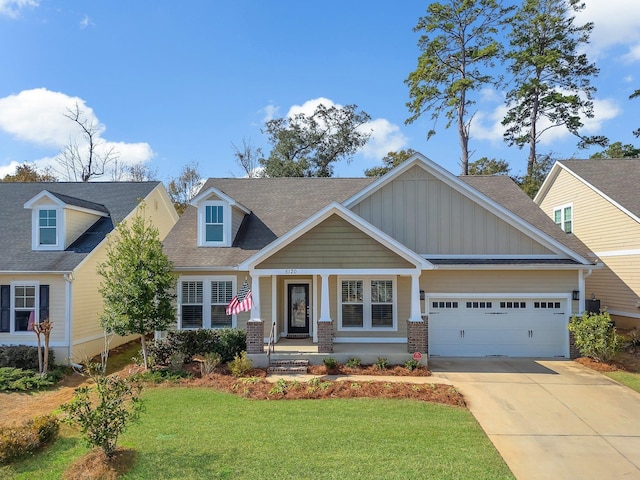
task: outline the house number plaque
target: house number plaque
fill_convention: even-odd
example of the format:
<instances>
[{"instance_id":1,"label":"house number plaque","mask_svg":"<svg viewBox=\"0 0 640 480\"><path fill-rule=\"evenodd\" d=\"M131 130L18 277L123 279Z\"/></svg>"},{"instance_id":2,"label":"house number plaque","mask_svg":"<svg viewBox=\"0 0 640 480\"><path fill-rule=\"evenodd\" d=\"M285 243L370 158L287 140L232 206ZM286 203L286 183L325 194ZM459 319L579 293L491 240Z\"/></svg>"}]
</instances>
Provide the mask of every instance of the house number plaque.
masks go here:
<instances>
[{"instance_id":1,"label":"house number plaque","mask_svg":"<svg viewBox=\"0 0 640 480\"><path fill-rule=\"evenodd\" d=\"M290 275L298 274L297 273L297 269L285 269L285 274Z\"/></svg>"}]
</instances>

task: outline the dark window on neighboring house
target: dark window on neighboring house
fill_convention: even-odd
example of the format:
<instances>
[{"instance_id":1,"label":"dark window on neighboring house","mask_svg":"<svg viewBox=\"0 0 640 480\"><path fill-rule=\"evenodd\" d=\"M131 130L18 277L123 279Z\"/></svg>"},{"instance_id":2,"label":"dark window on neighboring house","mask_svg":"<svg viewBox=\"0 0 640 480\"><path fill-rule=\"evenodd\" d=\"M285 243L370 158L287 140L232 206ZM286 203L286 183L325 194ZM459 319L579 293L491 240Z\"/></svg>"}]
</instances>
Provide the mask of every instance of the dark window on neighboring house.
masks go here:
<instances>
[{"instance_id":1,"label":"dark window on neighboring house","mask_svg":"<svg viewBox=\"0 0 640 480\"><path fill-rule=\"evenodd\" d=\"M0 286L0 332L11 332L11 322L13 317L13 332L28 332L30 322L40 322L49 319L49 285L25 284L23 285L18 284L14 285L4 285ZM13 312L11 306L13 298Z\"/></svg>"}]
</instances>

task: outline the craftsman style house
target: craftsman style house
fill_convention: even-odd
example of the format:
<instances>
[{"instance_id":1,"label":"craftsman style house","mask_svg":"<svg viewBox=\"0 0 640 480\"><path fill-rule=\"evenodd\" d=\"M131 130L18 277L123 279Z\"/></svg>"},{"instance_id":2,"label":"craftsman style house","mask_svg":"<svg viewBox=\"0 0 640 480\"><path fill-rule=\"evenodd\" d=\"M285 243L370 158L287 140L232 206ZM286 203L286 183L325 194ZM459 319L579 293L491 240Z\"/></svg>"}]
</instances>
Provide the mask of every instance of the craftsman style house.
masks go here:
<instances>
[{"instance_id":1,"label":"craftsman style house","mask_svg":"<svg viewBox=\"0 0 640 480\"><path fill-rule=\"evenodd\" d=\"M457 177L418 153L412 158L380 178L305 178L209 179L165 240L165 249L178 275L178 329L234 327L247 328L248 353L261 354L271 334L277 343L282 337L308 337L321 352L330 352L339 344L406 344L405 351L444 356L511 356L570 357L568 324L571 314L580 312L585 296L584 280L596 266L584 245L561 230L507 177ZM225 307L246 279L252 288L253 304L251 311L226 316Z\"/></svg>"},{"instance_id":2,"label":"craftsman style house","mask_svg":"<svg viewBox=\"0 0 640 480\"><path fill-rule=\"evenodd\" d=\"M574 236L581 240L593 253L592 261L598 260L605 266L586 277L586 293L588 298L593 296L600 300L600 306L608 311L618 326L625 328L640 327L640 159L594 159L561 161L554 165L536 197L535 201L549 217L565 231L567 237Z\"/></svg>"},{"instance_id":3,"label":"craftsman style house","mask_svg":"<svg viewBox=\"0 0 640 480\"><path fill-rule=\"evenodd\" d=\"M0 345L37 345L37 337L29 328L29 321L38 323L47 319L52 323L50 346L55 352L56 363L78 362L101 352L104 345L104 334L99 323L102 299L98 291L100 278L96 272L97 265L105 260L107 236L119 222L129 219L139 210L141 200L146 205L145 213L159 229L162 239L179 218L161 182L31 183L0 183L0 326ZM135 337L114 337L111 347L130 340Z\"/></svg>"}]
</instances>

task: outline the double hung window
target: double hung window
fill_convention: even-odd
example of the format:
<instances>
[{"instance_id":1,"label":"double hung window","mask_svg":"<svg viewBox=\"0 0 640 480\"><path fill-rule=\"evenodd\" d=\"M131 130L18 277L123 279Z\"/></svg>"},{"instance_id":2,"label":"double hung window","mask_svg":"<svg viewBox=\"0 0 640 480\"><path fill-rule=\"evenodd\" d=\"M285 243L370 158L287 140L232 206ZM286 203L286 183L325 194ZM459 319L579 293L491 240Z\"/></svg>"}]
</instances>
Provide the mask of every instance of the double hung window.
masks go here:
<instances>
[{"instance_id":1,"label":"double hung window","mask_svg":"<svg viewBox=\"0 0 640 480\"><path fill-rule=\"evenodd\" d=\"M235 327L234 316L226 314L226 308L233 298L234 287L235 283L232 277L223 278L185 279L180 280L180 317L179 328L184 329L211 328Z\"/></svg>"},{"instance_id":2,"label":"double hung window","mask_svg":"<svg viewBox=\"0 0 640 480\"><path fill-rule=\"evenodd\" d=\"M340 301L339 316L339 329L344 330L397 330L396 313L396 303L395 282L390 279L343 279L339 280L339 297Z\"/></svg>"}]
</instances>

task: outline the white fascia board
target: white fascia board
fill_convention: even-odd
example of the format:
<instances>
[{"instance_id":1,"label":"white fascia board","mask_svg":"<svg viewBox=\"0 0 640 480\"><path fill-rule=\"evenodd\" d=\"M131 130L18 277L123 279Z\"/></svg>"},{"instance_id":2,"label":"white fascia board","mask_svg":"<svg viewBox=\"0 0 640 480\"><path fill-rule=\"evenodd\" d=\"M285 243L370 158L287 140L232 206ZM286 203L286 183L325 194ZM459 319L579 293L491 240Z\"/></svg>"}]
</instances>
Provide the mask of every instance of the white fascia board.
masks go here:
<instances>
[{"instance_id":1,"label":"white fascia board","mask_svg":"<svg viewBox=\"0 0 640 480\"><path fill-rule=\"evenodd\" d=\"M332 214L336 214L392 251L422 270L434 269L433 265L388 235L362 219L343 205L336 202L332 202L306 220L243 262L238 266L238 270L254 270L256 265L281 249L326 219Z\"/></svg>"},{"instance_id":2,"label":"white fascia board","mask_svg":"<svg viewBox=\"0 0 640 480\"><path fill-rule=\"evenodd\" d=\"M540 205L557 176L562 166L556 161L547 175L540 188L536 194L533 200L537 205Z\"/></svg>"},{"instance_id":3,"label":"white fascia board","mask_svg":"<svg viewBox=\"0 0 640 480\"><path fill-rule=\"evenodd\" d=\"M550 265L546 264L476 264L437 265L436 263L435 268L438 270L461 270L465 271L470 270L544 270L589 270L602 268L603 264L600 263L595 265L592 264L588 265L579 264L567 265L563 264L559 265L554 264Z\"/></svg>"},{"instance_id":4,"label":"white fascia board","mask_svg":"<svg viewBox=\"0 0 640 480\"><path fill-rule=\"evenodd\" d=\"M38 194L24 204L24 209L33 209L36 203L42 199L45 198L49 199L52 203L61 208L90 214L103 217L108 217L109 215L107 213L84 207L82 207L66 203L53 194L47 191L48 190L44 190Z\"/></svg>"},{"instance_id":5,"label":"white fascia board","mask_svg":"<svg viewBox=\"0 0 640 480\"><path fill-rule=\"evenodd\" d=\"M624 213L630 217L637 222L640 223L640 217L627 209L618 203L610 197L587 181L576 173L567 167L561 164L558 165L565 171L581 182L586 186L602 197Z\"/></svg>"},{"instance_id":6,"label":"white fascia board","mask_svg":"<svg viewBox=\"0 0 640 480\"><path fill-rule=\"evenodd\" d=\"M46 198L52 202L57 206L63 208L67 206L67 204L46 190L44 190L39 193L23 204L25 209L32 209L37 202L44 198Z\"/></svg>"},{"instance_id":7,"label":"white fascia board","mask_svg":"<svg viewBox=\"0 0 640 480\"><path fill-rule=\"evenodd\" d=\"M214 187L209 187L209 188L201 192L195 197L191 200L190 204L197 206L202 201L206 200L209 196L213 194L220 198L231 206L235 206L247 214L251 213L251 210L246 207L218 189Z\"/></svg>"},{"instance_id":8,"label":"white fascia board","mask_svg":"<svg viewBox=\"0 0 640 480\"><path fill-rule=\"evenodd\" d=\"M213 272L232 271L238 271L239 269L237 265L233 266L179 266L173 265L172 271L177 272L204 272L209 271Z\"/></svg>"},{"instance_id":9,"label":"white fascia board","mask_svg":"<svg viewBox=\"0 0 640 480\"><path fill-rule=\"evenodd\" d=\"M42 271L20 270L9 270L5 271L0 271L0 275L57 275L61 275L72 274L73 270L47 271Z\"/></svg>"},{"instance_id":10,"label":"white fascia board","mask_svg":"<svg viewBox=\"0 0 640 480\"><path fill-rule=\"evenodd\" d=\"M559 254L563 254L581 263L589 264L589 261L540 230L522 219L492 199L473 187L467 184L441 166L421 154L417 153L397 168L392 170L360 192L346 201L344 205L349 208L393 179L415 165L420 165L428 172L449 186L489 211L510 225L519 230L543 245Z\"/></svg>"}]
</instances>

